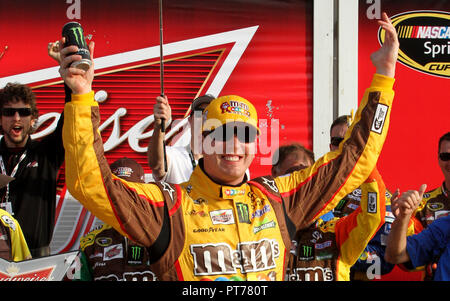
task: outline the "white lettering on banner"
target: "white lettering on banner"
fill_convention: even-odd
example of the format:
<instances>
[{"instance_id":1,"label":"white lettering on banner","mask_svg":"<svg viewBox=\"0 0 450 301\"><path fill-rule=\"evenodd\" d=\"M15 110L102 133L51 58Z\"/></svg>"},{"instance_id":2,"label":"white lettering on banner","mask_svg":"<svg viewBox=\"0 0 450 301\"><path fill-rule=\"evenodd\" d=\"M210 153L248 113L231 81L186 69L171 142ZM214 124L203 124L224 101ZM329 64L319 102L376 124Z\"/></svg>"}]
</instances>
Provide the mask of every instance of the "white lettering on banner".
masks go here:
<instances>
[{"instance_id":1,"label":"white lettering on banner","mask_svg":"<svg viewBox=\"0 0 450 301\"><path fill-rule=\"evenodd\" d=\"M66 0L67 5L68 4L72 4L67 8L66 15L68 19L81 19L81 0Z\"/></svg>"},{"instance_id":2,"label":"white lettering on banner","mask_svg":"<svg viewBox=\"0 0 450 301\"><path fill-rule=\"evenodd\" d=\"M380 19L381 17L381 1L379 0L366 0L366 4L371 4L367 9L366 14L367 18L371 20L374 19Z\"/></svg>"},{"instance_id":3,"label":"white lettering on banner","mask_svg":"<svg viewBox=\"0 0 450 301\"><path fill-rule=\"evenodd\" d=\"M56 128L61 114L56 112L50 112L39 116L38 120L35 125L35 129L37 130L43 124L47 121L53 118L54 119L52 123L47 127L39 132L36 132L30 136L33 139L39 139L48 135L53 132Z\"/></svg>"},{"instance_id":4,"label":"white lettering on banner","mask_svg":"<svg viewBox=\"0 0 450 301\"><path fill-rule=\"evenodd\" d=\"M128 111L124 108L118 108L113 115L112 115L99 126L99 131L101 132L113 122L113 129L108 139L104 144L104 151L106 152L115 148L127 139L130 147L135 151L142 153L147 151L147 147L142 147L138 144L140 140L148 140L148 138L152 136L153 130L145 132L145 130L153 124L154 120L154 116L152 115L146 117L134 125L125 133L121 137L120 132L121 132L120 123L120 117L125 116ZM34 139L38 139L46 136L55 130L61 114L55 112L51 112L41 115L36 125L36 130L47 121L53 119L51 124L41 131L38 131L30 136ZM179 126L171 130L166 137L170 137L179 130Z\"/></svg>"},{"instance_id":5,"label":"white lettering on banner","mask_svg":"<svg viewBox=\"0 0 450 301\"><path fill-rule=\"evenodd\" d=\"M154 119L154 115L147 116L132 126L128 131L121 135L121 125L120 118L127 115L127 108L120 107L98 127L100 132L112 124L112 130L109 137L104 143L104 151L107 152L112 150L128 139L129 146L132 150L139 153L143 153L147 152L147 147L140 146L140 141L147 141L153 135L153 129L146 130L153 127ZM265 130L261 130L257 145L261 155L269 155L261 158L261 165L270 165L272 161L270 159L275 150L278 146L279 128L279 121L273 118L271 129L271 145L267 146L267 135L269 131ZM31 135L32 139L40 139L52 133L56 128L61 114L56 112L50 112L40 116L35 128L36 132ZM183 119L182 121L177 123L166 135L166 140L171 138L174 135L187 123L187 119ZM40 127L48 121L54 119L45 129L38 131ZM210 151L216 151L218 154L220 150L213 147L209 147ZM260 119L260 124L267 121L264 119ZM255 144L255 154L257 148ZM186 135L184 131L182 135Z\"/></svg>"}]
</instances>

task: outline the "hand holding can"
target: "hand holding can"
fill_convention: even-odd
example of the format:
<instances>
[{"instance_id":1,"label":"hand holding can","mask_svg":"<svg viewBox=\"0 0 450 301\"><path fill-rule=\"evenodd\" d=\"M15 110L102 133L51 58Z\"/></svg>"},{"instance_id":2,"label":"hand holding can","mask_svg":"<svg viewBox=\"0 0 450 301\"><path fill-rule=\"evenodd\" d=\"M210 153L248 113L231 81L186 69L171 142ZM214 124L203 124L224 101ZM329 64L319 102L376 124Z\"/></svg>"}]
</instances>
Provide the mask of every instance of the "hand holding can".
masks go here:
<instances>
[{"instance_id":1,"label":"hand holding can","mask_svg":"<svg viewBox=\"0 0 450 301\"><path fill-rule=\"evenodd\" d=\"M79 55L83 58L81 60L73 62L71 66L87 71L92 64L90 57L90 53L84 36L83 30L81 26L78 22L69 22L64 25L62 32L62 36L66 39L65 40L64 48L71 45L76 45L79 49L75 54Z\"/></svg>"}]
</instances>

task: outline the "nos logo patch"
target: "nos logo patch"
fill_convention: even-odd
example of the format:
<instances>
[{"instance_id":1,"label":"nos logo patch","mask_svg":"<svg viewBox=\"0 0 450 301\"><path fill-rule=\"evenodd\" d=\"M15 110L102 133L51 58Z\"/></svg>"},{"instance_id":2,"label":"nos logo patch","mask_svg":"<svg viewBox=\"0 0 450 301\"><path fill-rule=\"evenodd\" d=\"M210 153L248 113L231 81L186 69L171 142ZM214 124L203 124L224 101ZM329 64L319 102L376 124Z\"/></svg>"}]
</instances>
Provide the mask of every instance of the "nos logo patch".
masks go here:
<instances>
[{"instance_id":1,"label":"nos logo patch","mask_svg":"<svg viewBox=\"0 0 450 301\"><path fill-rule=\"evenodd\" d=\"M398 58L400 62L409 67L428 74L448 78L450 78L450 13L446 12L430 11L411 11L396 15L391 18L393 24L397 31L400 44L399 54ZM379 33L379 38L380 44L384 44L385 32L381 27Z\"/></svg>"}]
</instances>

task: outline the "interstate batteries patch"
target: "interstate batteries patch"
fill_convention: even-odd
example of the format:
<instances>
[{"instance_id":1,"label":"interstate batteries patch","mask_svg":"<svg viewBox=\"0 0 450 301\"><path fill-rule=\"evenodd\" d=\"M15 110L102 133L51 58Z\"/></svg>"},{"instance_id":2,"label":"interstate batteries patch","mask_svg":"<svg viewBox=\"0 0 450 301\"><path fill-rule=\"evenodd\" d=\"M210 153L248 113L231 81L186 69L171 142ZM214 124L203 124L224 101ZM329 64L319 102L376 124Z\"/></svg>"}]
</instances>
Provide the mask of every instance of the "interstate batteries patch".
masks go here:
<instances>
[{"instance_id":1,"label":"interstate batteries patch","mask_svg":"<svg viewBox=\"0 0 450 301\"><path fill-rule=\"evenodd\" d=\"M431 75L450 78L450 13L446 12L428 11L411 11L396 15L391 18L392 23L397 30L400 46L398 58L400 62L409 67L418 71ZM380 28L379 33L379 38L380 44L384 44L385 34L384 29Z\"/></svg>"}]
</instances>

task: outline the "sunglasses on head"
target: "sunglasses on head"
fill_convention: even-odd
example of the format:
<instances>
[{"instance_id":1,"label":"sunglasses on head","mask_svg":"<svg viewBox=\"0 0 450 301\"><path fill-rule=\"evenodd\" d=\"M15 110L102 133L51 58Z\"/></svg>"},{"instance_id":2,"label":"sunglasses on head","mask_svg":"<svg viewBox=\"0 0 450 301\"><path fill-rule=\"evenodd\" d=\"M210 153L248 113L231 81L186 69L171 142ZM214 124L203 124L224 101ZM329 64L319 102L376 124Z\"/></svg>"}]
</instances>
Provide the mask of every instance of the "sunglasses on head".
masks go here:
<instances>
[{"instance_id":1,"label":"sunglasses on head","mask_svg":"<svg viewBox=\"0 0 450 301\"><path fill-rule=\"evenodd\" d=\"M7 116L9 117L13 116L18 112L21 117L26 117L31 115L32 113L32 112L31 108L2 108L1 112L3 116Z\"/></svg>"},{"instance_id":2,"label":"sunglasses on head","mask_svg":"<svg viewBox=\"0 0 450 301\"><path fill-rule=\"evenodd\" d=\"M340 143L345 139L341 137L331 137L331 141L330 143L334 146L338 147Z\"/></svg>"},{"instance_id":3,"label":"sunglasses on head","mask_svg":"<svg viewBox=\"0 0 450 301\"><path fill-rule=\"evenodd\" d=\"M213 135L211 136L214 140L223 142L231 140L235 135L241 143L250 143L255 141L257 134L257 130L250 126L223 125L216 129L211 131L204 132L204 136Z\"/></svg>"},{"instance_id":4,"label":"sunglasses on head","mask_svg":"<svg viewBox=\"0 0 450 301\"><path fill-rule=\"evenodd\" d=\"M450 159L450 153L446 152L447 153L440 153L439 156L440 160L445 161L449 161Z\"/></svg>"}]
</instances>

